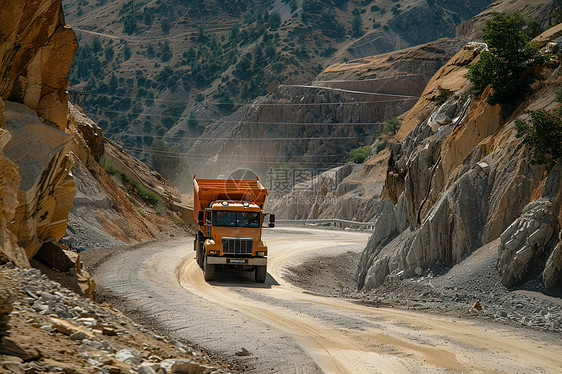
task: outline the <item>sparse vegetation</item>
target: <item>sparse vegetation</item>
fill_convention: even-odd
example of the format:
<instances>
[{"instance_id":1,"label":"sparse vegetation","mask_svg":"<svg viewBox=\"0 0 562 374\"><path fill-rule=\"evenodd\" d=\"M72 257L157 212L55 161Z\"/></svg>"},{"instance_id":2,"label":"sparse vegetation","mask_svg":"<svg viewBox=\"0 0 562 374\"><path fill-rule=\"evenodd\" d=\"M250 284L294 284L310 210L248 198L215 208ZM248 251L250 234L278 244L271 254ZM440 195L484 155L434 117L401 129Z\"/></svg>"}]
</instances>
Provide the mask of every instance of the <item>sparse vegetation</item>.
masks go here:
<instances>
[{"instance_id":1,"label":"sparse vegetation","mask_svg":"<svg viewBox=\"0 0 562 374\"><path fill-rule=\"evenodd\" d=\"M388 120L385 124L380 126L376 132L375 131L374 139L376 139L384 135L393 135L398 131L401 126L402 122L395 118L391 120Z\"/></svg>"},{"instance_id":2,"label":"sparse vegetation","mask_svg":"<svg viewBox=\"0 0 562 374\"><path fill-rule=\"evenodd\" d=\"M117 176L123 181L130 185L141 199L148 204L152 205L158 214L164 215L168 212L161 198L154 192L132 177L126 172L120 169L107 158L106 155L102 155L99 160L99 164L108 174Z\"/></svg>"}]
</instances>

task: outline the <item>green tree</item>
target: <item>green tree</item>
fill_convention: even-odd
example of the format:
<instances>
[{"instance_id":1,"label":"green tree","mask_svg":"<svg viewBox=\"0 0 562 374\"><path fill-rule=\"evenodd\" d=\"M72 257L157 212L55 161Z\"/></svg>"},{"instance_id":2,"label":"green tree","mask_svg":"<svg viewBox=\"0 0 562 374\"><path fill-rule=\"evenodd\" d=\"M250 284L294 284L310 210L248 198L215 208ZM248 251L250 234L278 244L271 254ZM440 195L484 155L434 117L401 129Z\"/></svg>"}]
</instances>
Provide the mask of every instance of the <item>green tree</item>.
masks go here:
<instances>
[{"instance_id":1,"label":"green tree","mask_svg":"<svg viewBox=\"0 0 562 374\"><path fill-rule=\"evenodd\" d=\"M511 104L521 97L521 92L525 90L527 83L521 76L522 72L530 66L537 66L543 61L536 48L529 46L529 37L525 28L525 21L519 13L507 14L494 13L492 19L486 21L483 31L483 38L488 46L488 50L481 53L479 62L468 66L469 71L466 76L474 85L477 92L481 92L489 85L495 90L489 101L490 105L499 104Z\"/></svg>"},{"instance_id":2,"label":"green tree","mask_svg":"<svg viewBox=\"0 0 562 374\"><path fill-rule=\"evenodd\" d=\"M147 47L147 57L150 58L154 58L155 54L155 52L154 48L152 44L148 44Z\"/></svg>"},{"instance_id":3,"label":"green tree","mask_svg":"<svg viewBox=\"0 0 562 374\"><path fill-rule=\"evenodd\" d=\"M102 45L99 39L100 38L95 37L92 43L92 47L93 53L97 54L97 53L101 51Z\"/></svg>"},{"instance_id":4,"label":"green tree","mask_svg":"<svg viewBox=\"0 0 562 374\"><path fill-rule=\"evenodd\" d=\"M530 115L531 119L530 123L517 119L515 123L518 134L517 137L523 137L525 144L531 148L532 153L531 164L545 164L548 171L559 161L562 155L562 121L559 116L550 113L541 109L542 110L526 111L526 113Z\"/></svg>"},{"instance_id":5,"label":"green tree","mask_svg":"<svg viewBox=\"0 0 562 374\"><path fill-rule=\"evenodd\" d=\"M164 62L169 62L173 55L169 44L167 40L165 40L162 48L161 59Z\"/></svg>"},{"instance_id":6,"label":"green tree","mask_svg":"<svg viewBox=\"0 0 562 374\"><path fill-rule=\"evenodd\" d=\"M130 35L134 33L135 32L137 27L136 22L136 17L133 15L128 15L124 20L124 31L125 33Z\"/></svg>"},{"instance_id":7,"label":"green tree","mask_svg":"<svg viewBox=\"0 0 562 374\"><path fill-rule=\"evenodd\" d=\"M105 49L105 56L106 60L110 61L113 60L114 54L114 50L112 46L107 46Z\"/></svg>"},{"instance_id":8,"label":"green tree","mask_svg":"<svg viewBox=\"0 0 562 374\"><path fill-rule=\"evenodd\" d=\"M270 29L274 31L278 29L280 27L281 23L281 18L279 14L280 13L274 12L270 14L269 19Z\"/></svg>"},{"instance_id":9,"label":"green tree","mask_svg":"<svg viewBox=\"0 0 562 374\"><path fill-rule=\"evenodd\" d=\"M123 51L124 56L124 60L126 61L130 59L131 55L131 50L127 43L125 45Z\"/></svg>"},{"instance_id":10,"label":"green tree","mask_svg":"<svg viewBox=\"0 0 562 374\"><path fill-rule=\"evenodd\" d=\"M352 36L354 37L358 37L362 35L363 31L362 27L363 23L361 16L359 12L356 12L352 20Z\"/></svg>"},{"instance_id":11,"label":"green tree","mask_svg":"<svg viewBox=\"0 0 562 374\"><path fill-rule=\"evenodd\" d=\"M167 19L163 19L161 25L162 30L165 35L168 35L170 31L171 27L170 21Z\"/></svg>"},{"instance_id":12,"label":"green tree","mask_svg":"<svg viewBox=\"0 0 562 374\"><path fill-rule=\"evenodd\" d=\"M362 146L364 147L359 147L351 150L350 152L350 156L349 160L355 163L360 164L364 162L370 155L372 150L372 148L368 146Z\"/></svg>"}]
</instances>

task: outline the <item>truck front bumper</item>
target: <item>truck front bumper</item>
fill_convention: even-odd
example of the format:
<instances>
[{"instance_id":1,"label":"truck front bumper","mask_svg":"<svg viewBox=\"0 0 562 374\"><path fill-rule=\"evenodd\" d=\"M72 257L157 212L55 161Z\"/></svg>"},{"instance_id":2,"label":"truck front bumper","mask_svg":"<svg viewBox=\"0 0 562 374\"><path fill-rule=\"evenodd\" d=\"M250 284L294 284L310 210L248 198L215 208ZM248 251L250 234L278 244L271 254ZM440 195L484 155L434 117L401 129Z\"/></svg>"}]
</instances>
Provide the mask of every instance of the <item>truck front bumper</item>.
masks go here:
<instances>
[{"instance_id":1,"label":"truck front bumper","mask_svg":"<svg viewBox=\"0 0 562 374\"><path fill-rule=\"evenodd\" d=\"M207 256L207 263L215 265L236 265L259 266L267 266L267 258L263 257L239 258L227 257L223 257Z\"/></svg>"}]
</instances>

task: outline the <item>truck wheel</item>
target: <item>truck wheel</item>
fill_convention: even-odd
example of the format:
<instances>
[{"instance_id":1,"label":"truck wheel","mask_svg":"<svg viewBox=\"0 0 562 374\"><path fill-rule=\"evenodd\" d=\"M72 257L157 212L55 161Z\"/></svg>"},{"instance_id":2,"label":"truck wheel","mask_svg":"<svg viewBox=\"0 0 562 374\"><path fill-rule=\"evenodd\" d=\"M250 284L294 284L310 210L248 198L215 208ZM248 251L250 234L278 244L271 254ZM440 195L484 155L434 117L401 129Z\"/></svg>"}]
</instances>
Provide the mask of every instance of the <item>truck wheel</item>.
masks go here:
<instances>
[{"instance_id":1,"label":"truck wheel","mask_svg":"<svg viewBox=\"0 0 562 374\"><path fill-rule=\"evenodd\" d=\"M196 251L196 260L198 265L202 270L203 268L203 264L204 260L203 255L203 251L200 245L199 245Z\"/></svg>"},{"instance_id":2,"label":"truck wheel","mask_svg":"<svg viewBox=\"0 0 562 374\"><path fill-rule=\"evenodd\" d=\"M259 283L264 283L266 278L267 272L267 267L265 266L256 266L255 275L255 281Z\"/></svg>"},{"instance_id":3,"label":"truck wheel","mask_svg":"<svg viewBox=\"0 0 562 374\"><path fill-rule=\"evenodd\" d=\"M204 263L204 270L203 268L204 273L204 277L205 281L210 281L214 279L215 269L215 265L211 264L208 264L206 260Z\"/></svg>"}]
</instances>

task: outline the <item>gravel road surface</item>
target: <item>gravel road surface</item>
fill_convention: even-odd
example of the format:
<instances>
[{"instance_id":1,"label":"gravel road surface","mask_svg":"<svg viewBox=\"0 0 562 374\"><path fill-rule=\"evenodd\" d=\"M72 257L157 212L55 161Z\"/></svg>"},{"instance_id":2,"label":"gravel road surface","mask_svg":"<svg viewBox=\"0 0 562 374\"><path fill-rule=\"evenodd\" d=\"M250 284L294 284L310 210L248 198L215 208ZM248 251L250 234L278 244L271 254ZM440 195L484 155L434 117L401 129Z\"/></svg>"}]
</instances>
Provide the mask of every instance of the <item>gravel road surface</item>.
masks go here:
<instances>
[{"instance_id":1,"label":"gravel road surface","mask_svg":"<svg viewBox=\"0 0 562 374\"><path fill-rule=\"evenodd\" d=\"M96 266L92 274L99 287L112 293L129 312L138 312L150 317L153 324L173 337L191 342L256 373L445 373L456 372L555 373L562 367L562 338L556 335L485 322L397 309L364 306L344 299L319 296L302 290L284 281L285 270L317 256L332 256L348 252L361 252L368 238L368 233L283 227L264 231L264 241L269 245L268 274L265 285L253 282L253 272L226 271L217 273L216 280L209 283L204 281L202 272L195 262L192 239L175 240L163 243L153 243L114 253ZM235 356L244 348L250 353L246 356Z\"/></svg>"}]
</instances>

